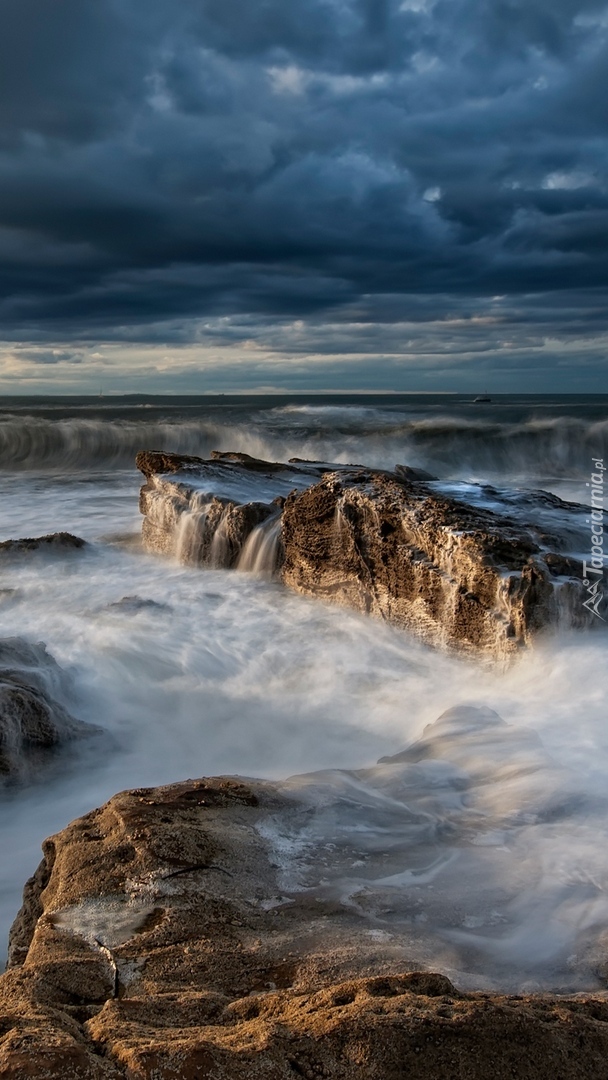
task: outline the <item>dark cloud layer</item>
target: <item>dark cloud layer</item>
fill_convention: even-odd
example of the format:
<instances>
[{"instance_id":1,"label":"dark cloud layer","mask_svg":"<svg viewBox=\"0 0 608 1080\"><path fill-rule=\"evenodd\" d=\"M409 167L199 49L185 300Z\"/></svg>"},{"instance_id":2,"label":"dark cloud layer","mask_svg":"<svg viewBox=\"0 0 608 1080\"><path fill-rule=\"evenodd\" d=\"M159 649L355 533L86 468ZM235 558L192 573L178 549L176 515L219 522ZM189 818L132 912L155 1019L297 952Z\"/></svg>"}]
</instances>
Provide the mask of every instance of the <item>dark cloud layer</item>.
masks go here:
<instances>
[{"instance_id":1,"label":"dark cloud layer","mask_svg":"<svg viewBox=\"0 0 608 1080\"><path fill-rule=\"evenodd\" d=\"M258 0L60 0L4 0L0 41L0 334L57 340L129 337L134 326L143 341L160 326L214 317L242 315L270 340L283 319L302 317L319 338L314 326L362 321L378 329L378 352L385 337L384 324L473 317L487 311L496 294L509 298L495 334L552 331L559 336L605 332L603 305L608 277L608 7L596 0ZM373 330L365 330L365 350L373 351Z\"/></svg>"}]
</instances>

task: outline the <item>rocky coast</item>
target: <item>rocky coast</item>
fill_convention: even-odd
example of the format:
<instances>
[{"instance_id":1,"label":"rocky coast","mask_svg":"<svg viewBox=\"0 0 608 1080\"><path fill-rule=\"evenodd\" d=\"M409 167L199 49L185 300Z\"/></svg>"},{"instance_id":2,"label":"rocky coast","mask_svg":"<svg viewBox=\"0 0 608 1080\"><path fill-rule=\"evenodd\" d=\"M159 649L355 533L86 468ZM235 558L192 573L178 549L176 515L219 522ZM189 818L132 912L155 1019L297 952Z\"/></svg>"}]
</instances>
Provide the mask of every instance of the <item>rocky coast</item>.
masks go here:
<instances>
[{"instance_id":1,"label":"rocky coast","mask_svg":"<svg viewBox=\"0 0 608 1080\"><path fill-rule=\"evenodd\" d=\"M302 812L300 798L282 784L217 777L124 792L45 842L43 863L26 887L23 907L12 929L8 972L0 979L0 1076L17 1080L269 1080L403 1080L485 1080L489 1075L500 1080L583 1080L608 1078L608 994L500 994L462 992L444 975L418 969L420 946L412 929L400 939L374 931L374 918L326 891L299 889L286 896L272 831Z\"/></svg>"},{"instance_id":2,"label":"rocky coast","mask_svg":"<svg viewBox=\"0 0 608 1080\"><path fill-rule=\"evenodd\" d=\"M608 941L602 889L602 855L581 838L602 829L604 804L569 763L555 759L533 727L508 723L487 706L458 705L441 714L404 748L362 768L325 769L277 780L221 775L123 791L47 839L10 934L8 968L0 978L0 1078L23 1080L479 1080L608 1079ZM585 509L545 492L446 482L401 464L390 470L317 461L268 462L240 453L213 453L208 459L146 450L137 457L145 479L140 496L145 550L193 566L254 572L301 594L347 607L403 628L429 645L475 658L512 658L557 628L584 629L592 624L581 588ZM85 697L71 696L70 675L31 634L0 642L1 766L8 790L46 770L64 743L108 750L92 723L76 719ZM114 637L122 619L137 630L150 619L160 640L172 606L146 594L144 568L125 594L123 579L89 617L102 625L102 651L115 665ZM75 562L106 573L105 555L69 533L0 544L3 568L39 561L43 576ZM161 673L169 696L182 675L169 656ZM219 598L206 590L202 598L211 613ZM238 694L221 715L231 716Z\"/></svg>"},{"instance_id":3,"label":"rocky coast","mask_svg":"<svg viewBox=\"0 0 608 1080\"><path fill-rule=\"evenodd\" d=\"M140 493L144 545L148 551L176 555L186 562L208 566L266 570L294 590L396 622L431 644L498 656L508 656L546 629L588 627L595 621L583 607L582 562L572 555L584 508L539 491L516 499L515 493L479 485L456 497L430 474L403 466L387 471L291 459L287 464L264 462L239 453L214 453L209 460L158 452L142 452L136 462L147 480Z\"/></svg>"}]
</instances>

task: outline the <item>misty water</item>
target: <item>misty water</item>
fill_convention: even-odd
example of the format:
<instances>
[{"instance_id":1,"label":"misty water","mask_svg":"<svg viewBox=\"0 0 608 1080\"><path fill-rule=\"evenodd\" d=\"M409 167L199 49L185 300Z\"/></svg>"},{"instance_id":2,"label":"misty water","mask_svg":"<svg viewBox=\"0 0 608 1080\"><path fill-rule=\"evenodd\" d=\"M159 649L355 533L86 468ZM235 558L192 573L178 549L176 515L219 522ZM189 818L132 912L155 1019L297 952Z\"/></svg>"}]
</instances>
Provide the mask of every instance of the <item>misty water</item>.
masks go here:
<instances>
[{"instance_id":1,"label":"misty water","mask_svg":"<svg viewBox=\"0 0 608 1080\"><path fill-rule=\"evenodd\" d=\"M427 468L458 491L485 480L509 492L543 489L584 504L592 458L608 457L608 403L605 398L504 399L485 407L457 398L357 398L345 399L2 400L0 404L0 540L66 530L90 541L82 551L53 556L34 552L0 561L0 636L42 642L67 675L60 692L71 715L102 728L102 733L59 753L48 769L26 784L5 787L0 806L0 936L5 942L26 878L36 868L42 839L121 789L222 773L282 779L318 808L314 827L273 839L283 853L284 888L310 888L333 882L346 903L374 884L387 892L386 915L371 930L390 936L399 920L430 936L435 953L424 960L464 986L577 989L603 987L608 963L608 757L606 636L601 632L548 637L507 667L439 653L392 626L291 594L262 574L188 568L141 551L135 452L148 447L206 455L212 450L237 450L274 460L296 457L393 467L397 462ZM437 755L423 766L374 765L413 743L444 711L462 706L494 711L510 726L486 742L464 721L448 736L436 727ZM429 825L428 851L419 836L408 846L404 812ZM362 866L384 849L393 853L390 872L377 879ZM346 830L350 850L360 836L361 858L346 866L339 852ZM361 904L362 932L371 928Z\"/></svg>"}]
</instances>

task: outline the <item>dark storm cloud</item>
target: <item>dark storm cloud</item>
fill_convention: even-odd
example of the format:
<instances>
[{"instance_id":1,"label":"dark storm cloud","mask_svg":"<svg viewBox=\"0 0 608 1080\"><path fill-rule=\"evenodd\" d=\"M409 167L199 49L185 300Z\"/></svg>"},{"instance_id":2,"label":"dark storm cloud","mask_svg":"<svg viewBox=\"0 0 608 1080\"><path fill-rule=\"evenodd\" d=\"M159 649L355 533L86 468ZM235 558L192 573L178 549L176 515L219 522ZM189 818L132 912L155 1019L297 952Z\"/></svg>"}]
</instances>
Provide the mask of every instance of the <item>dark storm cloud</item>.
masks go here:
<instances>
[{"instance_id":1,"label":"dark storm cloud","mask_svg":"<svg viewBox=\"0 0 608 1080\"><path fill-rule=\"evenodd\" d=\"M604 331L601 293L608 281L608 95L608 8L594 0L267 0L254 4L239 0L4 0L0 41L0 316L5 336L124 337L184 333L185 319L250 316L250 336L275 341L285 321L302 315L320 348L324 325L367 323L368 329L327 335L337 346L362 335L358 351L382 351L386 324L460 319L474 349L475 317L486 313L495 293L511 298L491 330L498 349L503 334ZM222 340L231 341L231 322Z\"/></svg>"},{"instance_id":2,"label":"dark storm cloud","mask_svg":"<svg viewBox=\"0 0 608 1080\"><path fill-rule=\"evenodd\" d=\"M19 360L23 360L31 363L45 365L51 365L67 363L70 364L79 364L83 362L83 358L81 354L59 349L20 349L17 355Z\"/></svg>"}]
</instances>

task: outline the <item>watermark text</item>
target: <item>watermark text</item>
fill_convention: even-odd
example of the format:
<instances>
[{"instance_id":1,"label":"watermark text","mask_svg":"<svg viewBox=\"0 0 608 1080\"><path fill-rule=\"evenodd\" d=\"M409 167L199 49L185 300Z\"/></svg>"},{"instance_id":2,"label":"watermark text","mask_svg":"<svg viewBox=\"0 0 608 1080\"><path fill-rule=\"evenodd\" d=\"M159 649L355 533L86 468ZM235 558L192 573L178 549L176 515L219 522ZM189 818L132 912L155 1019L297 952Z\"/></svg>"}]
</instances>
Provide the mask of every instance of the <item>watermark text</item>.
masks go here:
<instances>
[{"instance_id":1,"label":"watermark text","mask_svg":"<svg viewBox=\"0 0 608 1080\"><path fill-rule=\"evenodd\" d=\"M591 516L585 520L590 525L590 561L583 560L583 583L588 594L582 606L604 621L606 621L600 610L601 604L604 599L603 582L606 554L604 550L604 503L605 483L604 479L606 468L603 458L593 458L592 463L592 471L590 479L586 486L590 489Z\"/></svg>"}]
</instances>

